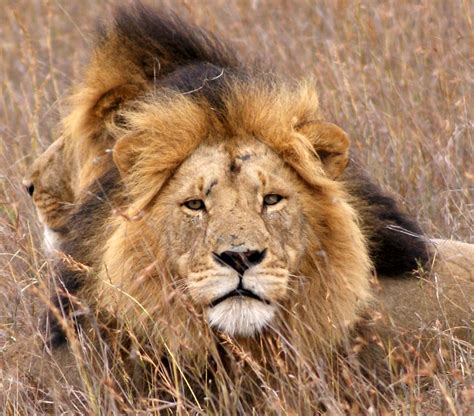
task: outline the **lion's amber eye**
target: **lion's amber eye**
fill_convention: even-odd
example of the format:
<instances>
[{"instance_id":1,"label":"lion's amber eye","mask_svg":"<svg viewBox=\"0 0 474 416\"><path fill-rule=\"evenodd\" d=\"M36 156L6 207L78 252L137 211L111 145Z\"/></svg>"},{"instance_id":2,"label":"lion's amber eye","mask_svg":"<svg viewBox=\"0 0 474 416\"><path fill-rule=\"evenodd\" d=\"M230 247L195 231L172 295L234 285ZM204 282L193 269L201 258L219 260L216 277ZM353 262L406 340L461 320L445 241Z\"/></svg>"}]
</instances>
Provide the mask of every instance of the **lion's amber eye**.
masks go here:
<instances>
[{"instance_id":1,"label":"lion's amber eye","mask_svg":"<svg viewBox=\"0 0 474 416\"><path fill-rule=\"evenodd\" d=\"M275 205L283 199L284 198L280 195L276 194L269 194L264 197L263 201L265 205Z\"/></svg>"},{"instance_id":2,"label":"lion's amber eye","mask_svg":"<svg viewBox=\"0 0 474 416\"><path fill-rule=\"evenodd\" d=\"M201 210L205 209L205 206L204 201L203 201L199 199L194 199L196 200L190 200L184 203L184 205L188 208L192 210Z\"/></svg>"}]
</instances>

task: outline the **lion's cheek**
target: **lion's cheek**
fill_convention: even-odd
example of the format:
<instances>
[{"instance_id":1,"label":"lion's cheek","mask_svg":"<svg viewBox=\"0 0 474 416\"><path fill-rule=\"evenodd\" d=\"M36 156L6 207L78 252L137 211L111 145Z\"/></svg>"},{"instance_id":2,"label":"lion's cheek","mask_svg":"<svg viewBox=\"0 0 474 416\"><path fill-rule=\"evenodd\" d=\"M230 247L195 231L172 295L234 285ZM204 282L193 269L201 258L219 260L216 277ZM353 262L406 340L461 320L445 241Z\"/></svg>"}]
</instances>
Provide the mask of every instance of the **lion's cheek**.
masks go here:
<instances>
[{"instance_id":1,"label":"lion's cheek","mask_svg":"<svg viewBox=\"0 0 474 416\"><path fill-rule=\"evenodd\" d=\"M300 221L294 221L294 218L287 212L283 212L278 215L274 214L267 218L267 228L272 236L271 240L273 244L271 249L275 257L285 261L286 265L289 270L294 270L298 268L300 261L304 254L306 249L306 240L304 237L304 224ZM286 209L290 210L291 206Z\"/></svg>"},{"instance_id":2,"label":"lion's cheek","mask_svg":"<svg viewBox=\"0 0 474 416\"><path fill-rule=\"evenodd\" d=\"M206 254L205 250L202 246L203 239L206 232L206 224L202 221L200 221L195 218L183 217L182 213L175 212L165 219L156 218L156 222L161 222L163 231L162 236L163 245L166 249L169 258L179 258L184 257L190 264L195 259L201 257ZM201 251L205 253L197 253Z\"/></svg>"}]
</instances>

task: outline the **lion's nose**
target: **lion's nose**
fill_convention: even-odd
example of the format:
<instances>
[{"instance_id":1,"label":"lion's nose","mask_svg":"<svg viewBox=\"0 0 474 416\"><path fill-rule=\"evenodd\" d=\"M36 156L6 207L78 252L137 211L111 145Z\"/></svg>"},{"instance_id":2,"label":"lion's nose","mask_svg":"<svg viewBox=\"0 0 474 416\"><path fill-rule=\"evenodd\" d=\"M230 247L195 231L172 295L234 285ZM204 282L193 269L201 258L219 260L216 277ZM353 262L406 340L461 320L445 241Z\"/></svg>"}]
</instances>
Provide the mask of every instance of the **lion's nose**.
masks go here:
<instances>
[{"instance_id":1,"label":"lion's nose","mask_svg":"<svg viewBox=\"0 0 474 416\"><path fill-rule=\"evenodd\" d=\"M262 251L257 250L237 251L225 251L219 254L214 253L214 257L217 262L225 265L237 271L240 276L244 274L247 269L258 264L262 262L265 257L266 253L266 249Z\"/></svg>"}]
</instances>

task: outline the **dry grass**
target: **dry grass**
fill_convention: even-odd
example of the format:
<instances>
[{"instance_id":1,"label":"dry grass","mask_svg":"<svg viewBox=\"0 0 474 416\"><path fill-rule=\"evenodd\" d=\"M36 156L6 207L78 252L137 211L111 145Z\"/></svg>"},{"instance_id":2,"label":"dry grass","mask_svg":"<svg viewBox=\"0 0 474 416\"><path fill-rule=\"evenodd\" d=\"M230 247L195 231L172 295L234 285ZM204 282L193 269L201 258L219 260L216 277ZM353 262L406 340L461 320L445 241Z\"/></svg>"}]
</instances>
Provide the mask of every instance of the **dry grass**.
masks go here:
<instances>
[{"instance_id":1,"label":"dry grass","mask_svg":"<svg viewBox=\"0 0 474 416\"><path fill-rule=\"evenodd\" d=\"M444 1L303 1L213 0L200 3L182 0L172 7L194 21L231 39L243 55L261 57L290 77L314 76L319 83L321 106L328 119L343 127L352 137L355 151L372 176L388 189L393 190L430 236L457 239L474 242L472 231L472 196L474 174L472 61L473 29L474 16L471 2L462 0ZM107 17L113 1L3 0L0 18L1 48L0 95L0 352L25 333L33 333L40 316L34 290L40 293L50 274L50 266L41 252L38 224L31 204L21 185L21 178L29 164L54 139L54 127L62 112L61 101L87 58L96 16ZM424 405L443 413L469 414L469 384L472 380L469 349L451 340L444 355L451 357L442 375L431 376L432 388L426 393L418 376L400 388L391 387L385 396L375 393L356 375L349 381L360 390L353 409L345 408L342 398L328 388L332 380L322 380L320 368L296 381L282 375L279 386L288 393L272 390L272 383L262 376L261 402L267 400L275 413L289 413L291 407L308 414L318 410L310 404L322 399L329 412L373 413L372 405L381 405L392 412L417 413ZM2 373L5 363L0 362L0 407L7 413L29 414L44 412L78 414L159 412L196 413L244 412L250 409L239 409L231 391L222 388L220 397L214 397L204 409L177 393L172 381L167 388L178 401L167 404L155 398L137 399L126 391L119 391L109 380L108 369L92 370L92 344L82 339L77 339L77 367L81 368L82 386L79 390L53 380L40 390L24 379ZM46 367L54 365L45 357L39 357Z\"/></svg>"}]
</instances>

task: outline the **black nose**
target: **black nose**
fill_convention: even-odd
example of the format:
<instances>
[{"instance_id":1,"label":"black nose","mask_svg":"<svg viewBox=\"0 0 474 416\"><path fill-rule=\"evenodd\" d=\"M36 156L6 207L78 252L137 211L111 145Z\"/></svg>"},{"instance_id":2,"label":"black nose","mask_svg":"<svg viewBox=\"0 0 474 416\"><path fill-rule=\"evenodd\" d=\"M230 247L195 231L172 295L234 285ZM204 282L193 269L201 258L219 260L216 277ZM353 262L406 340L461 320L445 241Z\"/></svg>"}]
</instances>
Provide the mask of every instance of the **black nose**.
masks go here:
<instances>
[{"instance_id":1,"label":"black nose","mask_svg":"<svg viewBox=\"0 0 474 416\"><path fill-rule=\"evenodd\" d=\"M219 254L214 253L214 257L217 262L224 265L228 266L237 271L240 276L244 274L247 269L262 262L266 254L266 250L261 251L255 250L249 250L247 251L225 251Z\"/></svg>"},{"instance_id":2,"label":"black nose","mask_svg":"<svg viewBox=\"0 0 474 416\"><path fill-rule=\"evenodd\" d=\"M28 184L30 185L26 185L25 188L29 195L32 196L33 196L33 194L35 189L33 184Z\"/></svg>"}]
</instances>

